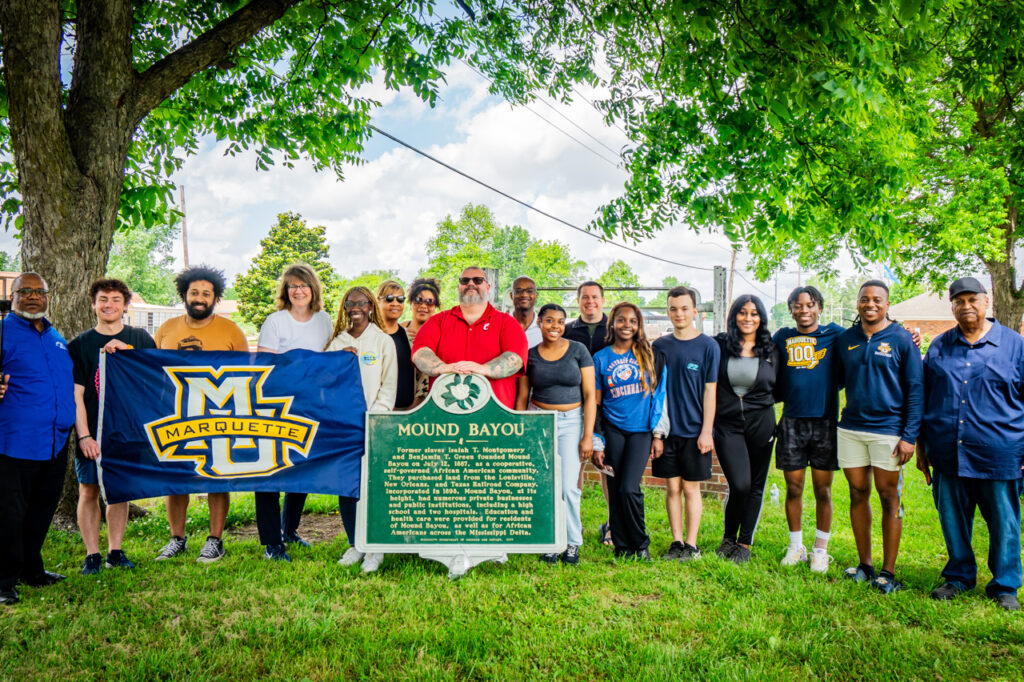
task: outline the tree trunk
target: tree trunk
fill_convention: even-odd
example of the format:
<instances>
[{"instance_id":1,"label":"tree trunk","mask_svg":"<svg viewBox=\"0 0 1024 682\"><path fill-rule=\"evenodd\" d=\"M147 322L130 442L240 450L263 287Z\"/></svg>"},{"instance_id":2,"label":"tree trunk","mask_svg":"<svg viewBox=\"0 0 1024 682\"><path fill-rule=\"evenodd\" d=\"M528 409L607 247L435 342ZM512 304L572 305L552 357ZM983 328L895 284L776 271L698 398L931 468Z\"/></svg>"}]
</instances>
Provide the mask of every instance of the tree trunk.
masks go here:
<instances>
[{"instance_id":1,"label":"tree trunk","mask_svg":"<svg viewBox=\"0 0 1024 682\"><path fill-rule=\"evenodd\" d=\"M1010 202L1006 222L1003 228L1005 237L1002 260L984 260L992 281L992 289L990 293L995 319L1005 326L1019 332L1024 314L1024 283L1020 280L1015 267L1015 251L1016 241L1015 234L1017 223L1017 211L1015 206Z\"/></svg>"}]
</instances>

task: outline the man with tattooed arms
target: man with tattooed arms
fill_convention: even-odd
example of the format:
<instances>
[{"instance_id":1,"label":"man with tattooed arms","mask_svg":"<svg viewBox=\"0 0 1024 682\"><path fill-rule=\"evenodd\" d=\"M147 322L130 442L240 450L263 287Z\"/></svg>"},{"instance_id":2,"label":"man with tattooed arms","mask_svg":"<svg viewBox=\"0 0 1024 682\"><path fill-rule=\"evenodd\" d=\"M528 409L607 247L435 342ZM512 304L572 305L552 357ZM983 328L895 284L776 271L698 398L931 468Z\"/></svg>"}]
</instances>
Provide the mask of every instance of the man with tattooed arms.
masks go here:
<instances>
[{"instance_id":1,"label":"man with tattooed arms","mask_svg":"<svg viewBox=\"0 0 1024 682\"><path fill-rule=\"evenodd\" d=\"M474 266L463 270L458 285L459 305L430 318L417 333L412 352L412 359L416 366L433 381L437 376L447 373L480 374L489 380L496 398L510 409L514 409L517 378L524 371L528 349L527 338L521 326L512 316L497 310L487 301L490 286L482 269Z\"/></svg>"}]
</instances>

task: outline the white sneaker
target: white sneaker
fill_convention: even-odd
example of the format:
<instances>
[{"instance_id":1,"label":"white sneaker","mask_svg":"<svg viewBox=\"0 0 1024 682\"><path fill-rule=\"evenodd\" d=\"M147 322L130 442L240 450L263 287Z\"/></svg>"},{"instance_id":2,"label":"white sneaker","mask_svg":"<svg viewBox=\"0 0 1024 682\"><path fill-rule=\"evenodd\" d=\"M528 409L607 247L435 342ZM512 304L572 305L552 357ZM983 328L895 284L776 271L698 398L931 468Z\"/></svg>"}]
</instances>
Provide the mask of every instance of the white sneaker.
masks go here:
<instances>
[{"instance_id":1,"label":"white sneaker","mask_svg":"<svg viewBox=\"0 0 1024 682\"><path fill-rule=\"evenodd\" d=\"M802 544L798 546L789 546L785 555L781 561L781 565L785 567L795 566L800 563L804 563L808 561L808 555L806 549Z\"/></svg>"},{"instance_id":2,"label":"white sneaker","mask_svg":"<svg viewBox=\"0 0 1024 682\"><path fill-rule=\"evenodd\" d=\"M361 569L363 573L368 573L375 572L380 566L383 560L383 553L367 553L363 559Z\"/></svg>"},{"instance_id":3,"label":"white sneaker","mask_svg":"<svg viewBox=\"0 0 1024 682\"><path fill-rule=\"evenodd\" d=\"M810 571L816 573L826 573L830 564L834 558L828 555L826 550L814 549L810 556Z\"/></svg>"},{"instance_id":4,"label":"white sneaker","mask_svg":"<svg viewBox=\"0 0 1024 682\"><path fill-rule=\"evenodd\" d=\"M364 557L364 553L359 551L354 547L349 547L338 562L341 566L351 566L361 561Z\"/></svg>"}]
</instances>

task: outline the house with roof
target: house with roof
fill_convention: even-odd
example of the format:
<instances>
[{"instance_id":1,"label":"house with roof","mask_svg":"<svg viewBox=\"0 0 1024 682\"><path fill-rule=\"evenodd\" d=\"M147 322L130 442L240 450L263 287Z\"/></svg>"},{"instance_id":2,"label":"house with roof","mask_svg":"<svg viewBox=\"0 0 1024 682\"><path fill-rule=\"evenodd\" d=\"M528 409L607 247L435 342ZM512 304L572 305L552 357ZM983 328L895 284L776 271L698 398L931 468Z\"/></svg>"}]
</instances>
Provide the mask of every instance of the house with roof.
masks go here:
<instances>
[{"instance_id":1,"label":"house with roof","mask_svg":"<svg viewBox=\"0 0 1024 682\"><path fill-rule=\"evenodd\" d=\"M956 325L956 321L952 313L951 303L947 294L924 293L891 306L889 310L889 316L903 324L908 330L918 328L922 336L933 339L940 334ZM990 305L986 316L993 317L990 299ZM1022 325L1020 332L1024 333L1024 325Z\"/></svg>"}]
</instances>

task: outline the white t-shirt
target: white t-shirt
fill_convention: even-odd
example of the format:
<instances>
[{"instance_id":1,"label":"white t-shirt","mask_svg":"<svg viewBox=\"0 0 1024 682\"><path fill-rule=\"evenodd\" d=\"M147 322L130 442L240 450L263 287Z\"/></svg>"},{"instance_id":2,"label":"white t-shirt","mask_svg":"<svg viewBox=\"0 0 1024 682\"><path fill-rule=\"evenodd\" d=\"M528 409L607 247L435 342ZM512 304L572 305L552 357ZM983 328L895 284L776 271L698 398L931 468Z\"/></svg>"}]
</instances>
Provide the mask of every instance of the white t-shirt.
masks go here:
<instances>
[{"instance_id":1,"label":"white t-shirt","mask_svg":"<svg viewBox=\"0 0 1024 682\"><path fill-rule=\"evenodd\" d=\"M539 320L537 315L535 313L530 325L524 330L528 343L528 347L533 348L542 342L542 332L538 325Z\"/></svg>"},{"instance_id":2,"label":"white t-shirt","mask_svg":"<svg viewBox=\"0 0 1024 682\"><path fill-rule=\"evenodd\" d=\"M280 310L267 317L260 331L258 346L274 350L281 353L297 349L323 351L333 332L333 323L330 316L324 311L316 312L311 319L305 322L296 321L288 310Z\"/></svg>"}]
</instances>

